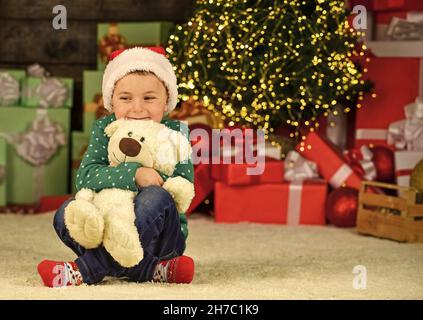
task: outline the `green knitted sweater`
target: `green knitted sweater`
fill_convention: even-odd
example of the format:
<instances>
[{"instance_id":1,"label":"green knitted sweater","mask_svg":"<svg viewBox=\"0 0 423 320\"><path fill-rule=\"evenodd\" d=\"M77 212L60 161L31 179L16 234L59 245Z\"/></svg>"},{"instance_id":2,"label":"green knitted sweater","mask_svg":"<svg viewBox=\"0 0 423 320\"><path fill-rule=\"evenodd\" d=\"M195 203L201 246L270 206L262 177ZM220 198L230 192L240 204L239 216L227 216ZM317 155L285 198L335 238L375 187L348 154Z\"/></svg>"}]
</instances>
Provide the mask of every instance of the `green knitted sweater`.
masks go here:
<instances>
[{"instance_id":1,"label":"green knitted sweater","mask_svg":"<svg viewBox=\"0 0 423 320\"><path fill-rule=\"evenodd\" d=\"M79 190L83 188L91 189L97 192L103 189L110 188L117 188L130 190L136 192L138 191L138 187L135 182L135 176L136 170L142 165L138 163L122 163L114 167L110 167L108 157L107 150L109 139L105 133L104 130L107 125L116 120L115 113L112 114L95 121L92 128L89 145L77 173L76 189ZM194 170L191 158L189 161L179 162L176 167L172 177L180 176L194 183ZM175 120L166 117L160 122L169 128L182 133L189 139L189 133L187 125ZM186 239L188 235L187 220L185 212L179 212L181 228ZM158 172L165 182L170 177L162 173Z\"/></svg>"}]
</instances>

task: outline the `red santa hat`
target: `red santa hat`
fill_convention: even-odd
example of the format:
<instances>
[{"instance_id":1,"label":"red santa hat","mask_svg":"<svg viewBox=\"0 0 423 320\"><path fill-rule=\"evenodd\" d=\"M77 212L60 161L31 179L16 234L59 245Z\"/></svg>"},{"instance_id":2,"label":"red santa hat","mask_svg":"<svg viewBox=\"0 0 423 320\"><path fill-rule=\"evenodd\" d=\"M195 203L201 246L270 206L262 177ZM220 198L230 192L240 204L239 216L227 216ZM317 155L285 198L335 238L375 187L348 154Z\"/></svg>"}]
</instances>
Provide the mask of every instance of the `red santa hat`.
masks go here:
<instances>
[{"instance_id":1,"label":"red santa hat","mask_svg":"<svg viewBox=\"0 0 423 320\"><path fill-rule=\"evenodd\" d=\"M124 49L115 51L110 54L108 63L104 72L102 87L104 106L109 112L112 112L112 97L116 82L128 74L135 71L146 71L154 73L166 86L168 90L168 112L172 111L176 106L178 93L177 88L177 81L175 73L171 64L165 55L165 50L161 47L133 47L135 48Z\"/></svg>"}]
</instances>

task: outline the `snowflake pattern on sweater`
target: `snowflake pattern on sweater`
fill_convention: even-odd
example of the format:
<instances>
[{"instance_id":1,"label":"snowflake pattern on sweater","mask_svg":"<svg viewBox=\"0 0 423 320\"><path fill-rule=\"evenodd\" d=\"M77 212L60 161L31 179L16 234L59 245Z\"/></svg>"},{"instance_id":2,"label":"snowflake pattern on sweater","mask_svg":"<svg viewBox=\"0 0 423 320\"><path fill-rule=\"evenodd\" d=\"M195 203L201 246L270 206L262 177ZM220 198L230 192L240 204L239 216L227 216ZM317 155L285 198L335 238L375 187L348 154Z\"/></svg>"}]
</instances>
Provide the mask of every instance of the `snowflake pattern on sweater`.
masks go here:
<instances>
[{"instance_id":1,"label":"snowflake pattern on sweater","mask_svg":"<svg viewBox=\"0 0 423 320\"><path fill-rule=\"evenodd\" d=\"M111 114L95 121L92 127L89 145L84 155L77 173L76 184L76 188L78 191L83 188L87 188L98 192L103 189L112 188L126 189L136 192L139 190L135 180L135 176L136 170L142 165L138 163L121 163L115 167L111 167L108 158L107 150L109 139L103 130L111 123L116 120L115 113ZM189 161L182 161L177 164L172 177L180 176L194 183L194 170L191 157ZM162 119L161 123L171 129L183 133L189 140L189 131L187 125L175 120L166 117ZM181 228L186 239L188 235L187 220L185 212L179 212ZM165 182L170 177L160 172L158 172Z\"/></svg>"}]
</instances>

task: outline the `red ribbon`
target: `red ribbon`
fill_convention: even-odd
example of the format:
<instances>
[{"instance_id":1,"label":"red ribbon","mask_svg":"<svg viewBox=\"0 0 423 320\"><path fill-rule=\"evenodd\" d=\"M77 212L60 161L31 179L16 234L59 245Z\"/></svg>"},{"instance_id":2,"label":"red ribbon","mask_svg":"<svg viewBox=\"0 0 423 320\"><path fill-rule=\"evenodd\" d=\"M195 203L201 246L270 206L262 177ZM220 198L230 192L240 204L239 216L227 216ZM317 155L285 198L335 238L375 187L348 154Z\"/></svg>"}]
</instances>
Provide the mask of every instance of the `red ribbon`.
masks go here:
<instances>
[{"instance_id":1,"label":"red ribbon","mask_svg":"<svg viewBox=\"0 0 423 320\"><path fill-rule=\"evenodd\" d=\"M396 173L397 176L410 176L412 172L412 169L403 169L401 170L397 170Z\"/></svg>"}]
</instances>

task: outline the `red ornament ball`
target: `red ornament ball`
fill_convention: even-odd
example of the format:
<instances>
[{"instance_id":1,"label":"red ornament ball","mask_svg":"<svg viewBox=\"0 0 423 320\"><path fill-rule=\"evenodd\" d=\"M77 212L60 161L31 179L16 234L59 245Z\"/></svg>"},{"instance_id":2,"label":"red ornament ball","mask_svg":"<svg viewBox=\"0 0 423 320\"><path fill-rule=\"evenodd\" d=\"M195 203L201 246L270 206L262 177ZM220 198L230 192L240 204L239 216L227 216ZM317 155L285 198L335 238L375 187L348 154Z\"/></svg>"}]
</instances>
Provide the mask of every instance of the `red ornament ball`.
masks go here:
<instances>
[{"instance_id":1,"label":"red ornament ball","mask_svg":"<svg viewBox=\"0 0 423 320\"><path fill-rule=\"evenodd\" d=\"M327 200L326 207L326 216L330 223L338 227L344 227L346 228L355 227L356 223L357 212L358 204L358 190L348 187L342 187L332 191L329 195Z\"/></svg>"},{"instance_id":2,"label":"red ornament ball","mask_svg":"<svg viewBox=\"0 0 423 320\"><path fill-rule=\"evenodd\" d=\"M373 158L372 160L375 165L377 174L376 180L382 182L391 183L395 183L395 171L394 152L390 149L386 147L382 146L376 146L370 149L373 153Z\"/></svg>"}]
</instances>

